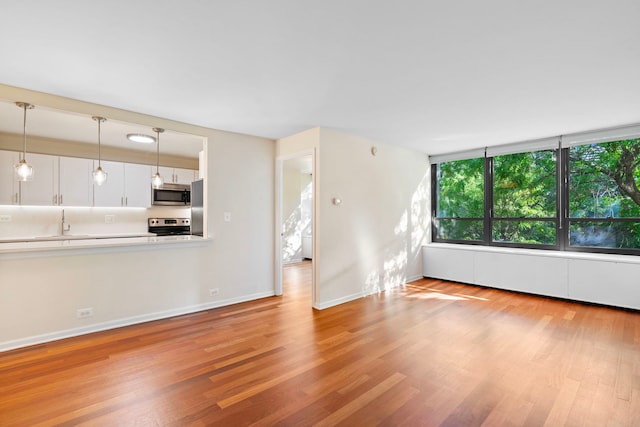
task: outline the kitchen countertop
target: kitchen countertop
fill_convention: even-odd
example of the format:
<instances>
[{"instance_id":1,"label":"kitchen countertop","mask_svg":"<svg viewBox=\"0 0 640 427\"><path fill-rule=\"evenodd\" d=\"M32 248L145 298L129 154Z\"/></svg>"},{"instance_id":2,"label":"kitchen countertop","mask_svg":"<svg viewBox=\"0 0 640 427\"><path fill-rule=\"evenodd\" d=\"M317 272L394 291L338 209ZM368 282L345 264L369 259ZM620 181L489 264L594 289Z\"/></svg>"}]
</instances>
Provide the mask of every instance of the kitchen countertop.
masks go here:
<instances>
[{"instance_id":1,"label":"kitchen countertop","mask_svg":"<svg viewBox=\"0 0 640 427\"><path fill-rule=\"evenodd\" d=\"M0 254L13 254L41 252L54 252L74 250L80 250L84 251L96 248L111 248L116 249L124 247L149 246L154 247L165 245L206 242L212 240L201 236L187 235L160 236L150 233L140 233L138 234L128 234L85 236L53 236L50 238L37 240L36 238L22 239L0 240Z\"/></svg>"},{"instance_id":2,"label":"kitchen countertop","mask_svg":"<svg viewBox=\"0 0 640 427\"><path fill-rule=\"evenodd\" d=\"M101 239L122 238L145 237L155 237L157 234L145 232L147 233L128 233L106 234L95 234L91 235L87 234L52 235L46 236L16 237L0 239L0 244L5 243L30 242L55 241L70 240L84 240Z\"/></svg>"}]
</instances>

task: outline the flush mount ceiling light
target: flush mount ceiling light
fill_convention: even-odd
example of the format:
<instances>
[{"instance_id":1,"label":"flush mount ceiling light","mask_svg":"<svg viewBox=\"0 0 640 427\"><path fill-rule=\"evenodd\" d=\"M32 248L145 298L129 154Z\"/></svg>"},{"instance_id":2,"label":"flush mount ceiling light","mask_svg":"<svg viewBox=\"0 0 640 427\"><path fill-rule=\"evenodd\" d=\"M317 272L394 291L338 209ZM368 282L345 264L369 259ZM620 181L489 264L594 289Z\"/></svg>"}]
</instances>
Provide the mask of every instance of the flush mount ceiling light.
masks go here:
<instances>
[{"instance_id":1,"label":"flush mount ceiling light","mask_svg":"<svg viewBox=\"0 0 640 427\"><path fill-rule=\"evenodd\" d=\"M148 144L155 142L156 140L157 139L152 136L151 136L143 134L127 134L127 139L128 139L133 142Z\"/></svg>"},{"instance_id":2,"label":"flush mount ceiling light","mask_svg":"<svg viewBox=\"0 0 640 427\"><path fill-rule=\"evenodd\" d=\"M159 134L165 131L161 128L155 128L154 126L153 130L156 134L157 151L156 166L156 174L152 178L152 184L154 188L159 188L163 185L163 180L159 172L159 148L160 138Z\"/></svg>"},{"instance_id":3,"label":"flush mount ceiling light","mask_svg":"<svg viewBox=\"0 0 640 427\"><path fill-rule=\"evenodd\" d=\"M101 123L107 120L103 117L97 116L92 116L92 119L98 122L98 166L93 173L93 179L96 185L100 186L106 182L107 178L107 174L101 167Z\"/></svg>"},{"instance_id":4,"label":"flush mount ceiling light","mask_svg":"<svg viewBox=\"0 0 640 427\"><path fill-rule=\"evenodd\" d=\"M14 166L16 176L19 181L30 181L33 177L33 170L32 166L27 163L26 158L26 123L27 109L33 109L34 105L28 103L22 102L16 102L16 105L24 110L23 119L23 151L21 154L19 163Z\"/></svg>"}]
</instances>

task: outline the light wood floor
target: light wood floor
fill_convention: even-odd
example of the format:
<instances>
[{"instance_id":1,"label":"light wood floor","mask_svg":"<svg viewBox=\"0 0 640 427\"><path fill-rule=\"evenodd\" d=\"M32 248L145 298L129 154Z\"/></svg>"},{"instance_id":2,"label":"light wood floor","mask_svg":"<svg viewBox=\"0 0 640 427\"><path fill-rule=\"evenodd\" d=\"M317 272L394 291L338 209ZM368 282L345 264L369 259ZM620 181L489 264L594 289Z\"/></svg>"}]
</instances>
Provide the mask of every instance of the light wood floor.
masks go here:
<instances>
[{"instance_id":1,"label":"light wood floor","mask_svg":"<svg viewBox=\"0 0 640 427\"><path fill-rule=\"evenodd\" d=\"M640 426L640 313L542 298L434 280L421 280L402 288L320 311L310 309L310 262L285 267L285 295L71 339L0 354L0 426L72 425L103 426L305 425L510 426Z\"/></svg>"}]
</instances>

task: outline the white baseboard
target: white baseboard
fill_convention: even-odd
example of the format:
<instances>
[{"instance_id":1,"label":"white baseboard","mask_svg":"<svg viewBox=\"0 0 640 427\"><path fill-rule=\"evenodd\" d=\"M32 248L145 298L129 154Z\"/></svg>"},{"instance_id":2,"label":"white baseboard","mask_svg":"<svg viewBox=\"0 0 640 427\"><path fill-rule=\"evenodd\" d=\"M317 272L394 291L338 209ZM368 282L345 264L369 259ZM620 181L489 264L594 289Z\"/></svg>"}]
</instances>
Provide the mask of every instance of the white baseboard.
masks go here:
<instances>
[{"instance_id":1,"label":"white baseboard","mask_svg":"<svg viewBox=\"0 0 640 427\"><path fill-rule=\"evenodd\" d=\"M371 295L385 291L385 289L375 289L368 292L360 292L336 299L325 302L319 303L314 306L315 309L321 310L342 304L348 302ZM423 275L416 275L406 279L405 283L408 283L422 279L423 279ZM396 285L391 288L396 288L402 285Z\"/></svg>"},{"instance_id":2,"label":"white baseboard","mask_svg":"<svg viewBox=\"0 0 640 427\"><path fill-rule=\"evenodd\" d=\"M273 291L269 291L223 300L152 313L135 316L89 325L84 327L69 329L2 342L0 342L0 352L53 341L121 327L188 314L234 304L258 299L273 296L275 295Z\"/></svg>"},{"instance_id":3,"label":"white baseboard","mask_svg":"<svg viewBox=\"0 0 640 427\"><path fill-rule=\"evenodd\" d=\"M410 277L406 279L406 283L410 283L415 281L423 279L425 277L422 275L416 275L411 277Z\"/></svg>"},{"instance_id":4,"label":"white baseboard","mask_svg":"<svg viewBox=\"0 0 640 427\"><path fill-rule=\"evenodd\" d=\"M316 304L314 308L321 310L342 304L348 302L370 295L370 293L360 292L353 294L349 295L336 299Z\"/></svg>"}]
</instances>

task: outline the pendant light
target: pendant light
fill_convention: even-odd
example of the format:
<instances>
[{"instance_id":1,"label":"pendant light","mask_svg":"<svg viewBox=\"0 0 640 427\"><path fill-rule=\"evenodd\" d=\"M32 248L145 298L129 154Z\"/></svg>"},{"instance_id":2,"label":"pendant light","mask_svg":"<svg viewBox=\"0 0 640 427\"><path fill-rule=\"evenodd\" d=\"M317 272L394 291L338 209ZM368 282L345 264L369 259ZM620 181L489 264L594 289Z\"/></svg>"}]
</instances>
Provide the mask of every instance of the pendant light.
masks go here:
<instances>
[{"instance_id":1,"label":"pendant light","mask_svg":"<svg viewBox=\"0 0 640 427\"><path fill-rule=\"evenodd\" d=\"M22 181L30 181L33 177L33 170L32 166L27 163L26 158L26 121L27 109L33 109L34 105L28 103L22 102L16 102L17 106L23 109L24 112L23 117L23 151L21 154L19 163L15 165L14 169L16 174L17 180Z\"/></svg>"},{"instance_id":2,"label":"pendant light","mask_svg":"<svg viewBox=\"0 0 640 427\"><path fill-rule=\"evenodd\" d=\"M163 179L159 172L159 150L160 138L159 134L165 131L163 130L165 129L153 127L153 131L157 133L156 134L157 154L156 163L156 172L152 179L152 184L154 188L160 188L163 183Z\"/></svg>"},{"instance_id":3,"label":"pendant light","mask_svg":"<svg viewBox=\"0 0 640 427\"><path fill-rule=\"evenodd\" d=\"M98 122L98 166L93 173L93 180L96 185L100 186L106 182L107 178L107 174L101 167L101 123L107 120L103 117L97 116L92 116L92 119Z\"/></svg>"}]
</instances>

